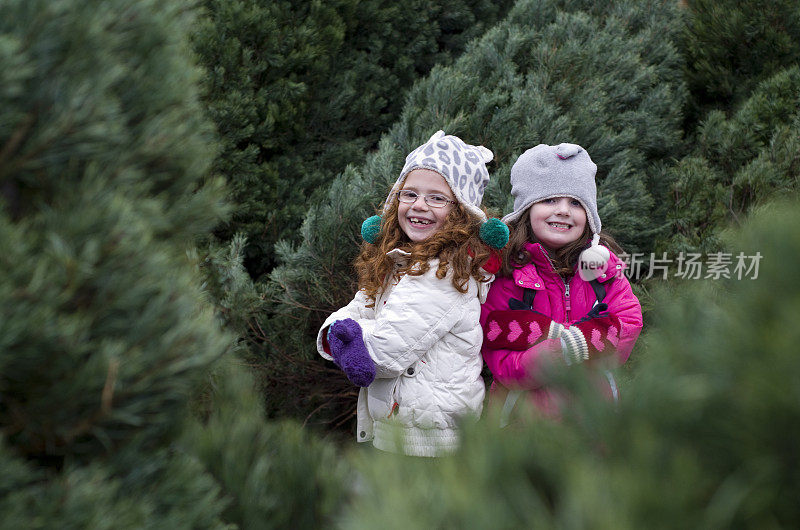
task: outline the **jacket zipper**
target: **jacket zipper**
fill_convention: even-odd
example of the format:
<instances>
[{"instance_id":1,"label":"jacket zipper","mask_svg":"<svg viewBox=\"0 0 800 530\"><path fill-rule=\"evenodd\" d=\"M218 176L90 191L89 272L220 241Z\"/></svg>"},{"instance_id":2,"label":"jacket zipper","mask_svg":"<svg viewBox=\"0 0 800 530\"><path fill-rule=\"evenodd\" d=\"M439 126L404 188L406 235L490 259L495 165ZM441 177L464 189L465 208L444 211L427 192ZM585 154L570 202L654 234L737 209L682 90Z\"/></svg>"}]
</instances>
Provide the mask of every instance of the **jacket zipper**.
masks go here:
<instances>
[{"instance_id":1,"label":"jacket zipper","mask_svg":"<svg viewBox=\"0 0 800 530\"><path fill-rule=\"evenodd\" d=\"M570 299L570 293L569 280L564 278L565 292L565 299L566 321L568 325L570 321L570 312L571 308ZM553 272L555 272L555 267L547 252L544 253L547 258Z\"/></svg>"}]
</instances>

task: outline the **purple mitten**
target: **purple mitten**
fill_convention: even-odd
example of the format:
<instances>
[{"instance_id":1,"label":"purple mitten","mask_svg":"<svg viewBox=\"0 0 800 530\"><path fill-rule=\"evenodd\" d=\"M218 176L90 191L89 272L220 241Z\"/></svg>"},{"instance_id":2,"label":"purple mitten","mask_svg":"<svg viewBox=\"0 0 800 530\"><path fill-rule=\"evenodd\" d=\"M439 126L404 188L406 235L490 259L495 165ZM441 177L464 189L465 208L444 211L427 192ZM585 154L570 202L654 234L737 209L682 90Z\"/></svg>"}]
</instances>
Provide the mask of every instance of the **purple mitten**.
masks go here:
<instances>
[{"instance_id":1,"label":"purple mitten","mask_svg":"<svg viewBox=\"0 0 800 530\"><path fill-rule=\"evenodd\" d=\"M368 352L363 340L361 326L352 319L348 318L334 322L330 327L328 334L328 341L334 362L340 367L351 382L360 387L369 386L375 378L376 370L375 365Z\"/></svg>"}]
</instances>

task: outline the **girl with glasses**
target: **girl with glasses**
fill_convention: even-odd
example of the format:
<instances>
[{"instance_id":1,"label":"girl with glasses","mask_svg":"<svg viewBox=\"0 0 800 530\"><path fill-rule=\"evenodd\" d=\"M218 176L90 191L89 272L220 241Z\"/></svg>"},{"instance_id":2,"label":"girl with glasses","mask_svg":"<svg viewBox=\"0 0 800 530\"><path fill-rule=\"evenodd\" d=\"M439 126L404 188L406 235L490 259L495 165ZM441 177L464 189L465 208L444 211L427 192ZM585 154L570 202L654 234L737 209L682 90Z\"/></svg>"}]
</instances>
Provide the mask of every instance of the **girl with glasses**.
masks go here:
<instances>
[{"instance_id":1,"label":"girl with glasses","mask_svg":"<svg viewBox=\"0 0 800 530\"><path fill-rule=\"evenodd\" d=\"M378 449L418 456L435 456L455 448L458 441L458 422L465 417L479 418L486 388L482 377L480 306L499 266L499 257L486 243L502 248L508 238L508 230L497 218L488 222L480 203L489 177L486 165L494 156L486 147L469 145L457 137L439 131L407 156L405 164L383 207L383 218L368 218L361 232L367 239L356 262L360 288L351 302L325 319L316 340L320 355L335 362L360 389L357 407L357 441L370 442Z\"/></svg>"}]
</instances>

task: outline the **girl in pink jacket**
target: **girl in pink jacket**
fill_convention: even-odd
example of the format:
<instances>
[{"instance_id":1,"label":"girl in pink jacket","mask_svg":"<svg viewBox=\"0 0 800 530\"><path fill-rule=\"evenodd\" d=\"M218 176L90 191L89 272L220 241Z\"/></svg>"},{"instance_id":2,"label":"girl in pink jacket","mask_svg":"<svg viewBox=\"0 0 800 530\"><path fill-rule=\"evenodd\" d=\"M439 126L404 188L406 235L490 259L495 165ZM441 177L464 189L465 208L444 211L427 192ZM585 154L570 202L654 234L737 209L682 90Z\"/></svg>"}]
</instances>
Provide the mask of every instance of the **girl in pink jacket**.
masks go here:
<instances>
[{"instance_id":1,"label":"girl in pink jacket","mask_svg":"<svg viewBox=\"0 0 800 530\"><path fill-rule=\"evenodd\" d=\"M484 333L482 354L494 378L491 391L503 404L504 423L519 395L527 390L539 409L549 415L558 415L559 395L541 382L542 366L555 360L573 364L614 356L618 363L626 362L642 327L641 306L623 272L625 265L609 248L621 252L615 241L601 230L601 222L597 211L595 178L596 166L583 148L574 144L547 145L541 144L522 154L512 167L511 178L514 211L502 218L510 227L511 237L504 251L503 267L492 285L480 317ZM618 389L610 372L605 372L603 383L616 400Z\"/></svg>"}]
</instances>

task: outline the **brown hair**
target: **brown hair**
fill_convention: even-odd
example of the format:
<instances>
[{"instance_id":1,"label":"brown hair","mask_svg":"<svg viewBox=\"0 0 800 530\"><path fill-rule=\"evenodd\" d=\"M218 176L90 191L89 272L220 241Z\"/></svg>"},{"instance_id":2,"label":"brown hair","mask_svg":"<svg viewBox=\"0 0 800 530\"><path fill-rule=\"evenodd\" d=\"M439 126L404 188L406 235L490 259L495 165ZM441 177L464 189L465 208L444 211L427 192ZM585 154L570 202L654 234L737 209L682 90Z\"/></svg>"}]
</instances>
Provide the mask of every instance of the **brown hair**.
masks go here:
<instances>
[{"instance_id":1,"label":"brown hair","mask_svg":"<svg viewBox=\"0 0 800 530\"><path fill-rule=\"evenodd\" d=\"M413 243L400 227L398 217L398 200L394 197L389 209L383 217L380 232L375 244L363 243L355 264L359 282L359 288L364 290L367 296L374 303L377 294L391 275L397 278L404 274L415 276L424 275L430 268L429 259L438 258L439 264L436 273L437 278L442 279L448 274L448 268L452 270L452 286L462 293L466 293L470 276L480 282L489 281L480 270L490 255L489 249L479 236L480 226L482 221L471 214L459 203L454 206L448 214L442 227L424 241ZM412 254L407 264L395 270L395 261L385 254L395 248L399 248Z\"/></svg>"},{"instance_id":2,"label":"brown hair","mask_svg":"<svg viewBox=\"0 0 800 530\"><path fill-rule=\"evenodd\" d=\"M531 262L532 256L525 246L527 242L535 243L539 242L534 234L530 221L530 207L522 213L519 218L509 224L510 236L509 241L503 251L500 275L510 277L514 269L518 269ZM592 234L587 223L582 234L577 240L549 253L549 257L557 274L565 278L573 276L580 253L588 247ZM600 231L600 242L616 254L621 254L623 250L613 237L605 231Z\"/></svg>"}]
</instances>

